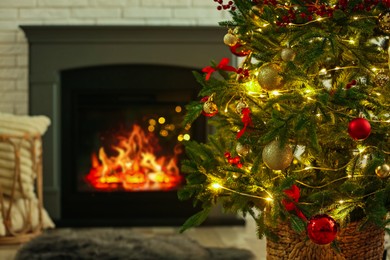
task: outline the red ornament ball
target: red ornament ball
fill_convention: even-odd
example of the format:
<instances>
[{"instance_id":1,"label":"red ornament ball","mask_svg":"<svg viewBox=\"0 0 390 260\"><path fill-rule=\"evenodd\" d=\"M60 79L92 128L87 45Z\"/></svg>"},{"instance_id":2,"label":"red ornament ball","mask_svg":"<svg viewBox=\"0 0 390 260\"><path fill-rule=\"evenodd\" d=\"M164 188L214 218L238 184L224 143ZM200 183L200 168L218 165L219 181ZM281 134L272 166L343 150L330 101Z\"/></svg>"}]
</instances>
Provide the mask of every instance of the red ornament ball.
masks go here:
<instances>
[{"instance_id":1,"label":"red ornament ball","mask_svg":"<svg viewBox=\"0 0 390 260\"><path fill-rule=\"evenodd\" d=\"M234 45L229 47L231 52L235 55L241 57L249 55L251 51L246 48L245 47L245 46L239 43L237 43Z\"/></svg>"},{"instance_id":2,"label":"red ornament ball","mask_svg":"<svg viewBox=\"0 0 390 260\"><path fill-rule=\"evenodd\" d=\"M319 214L321 215L316 215L311 218L307 226L307 233L311 241L316 244L323 245L331 243L336 237L337 235L338 229L338 225L336 221L331 217L325 214Z\"/></svg>"},{"instance_id":3,"label":"red ornament ball","mask_svg":"<svg viewBox=\"0 0 390 260\"><path fill-rule=\"evenodd\" d=\"M367 138L370 135L371 131L371 126L368 120L367 120L363 118L354 118L349 124L348 128L348 132L351 137L356 140L363 140Z\"/></svg>"}]
</instances>

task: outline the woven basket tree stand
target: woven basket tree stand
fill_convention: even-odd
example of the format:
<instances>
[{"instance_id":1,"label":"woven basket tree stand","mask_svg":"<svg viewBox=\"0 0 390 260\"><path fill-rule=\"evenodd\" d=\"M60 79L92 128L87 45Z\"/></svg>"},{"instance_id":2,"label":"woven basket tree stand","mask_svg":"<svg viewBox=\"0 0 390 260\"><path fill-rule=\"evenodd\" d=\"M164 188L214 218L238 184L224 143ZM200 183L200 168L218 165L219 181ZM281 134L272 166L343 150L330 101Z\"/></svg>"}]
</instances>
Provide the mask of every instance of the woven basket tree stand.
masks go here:
<instances>
[{"instance_id":1,"label":"woven basket tree stand","mask_svg":"<svg viewBox=\"0 0 390 260\"><path fill-rule=\"evenodd\" d=\"M367 227L362 230L359 230L359 222L352 222L347 227L340 229L337 238L338 244L341 252L337 253L330 245L318 245L314 243L304 234L299 234L292 230L288 224L279 224L277 228L273 230L279 237L279 241L272 241L271 239L267 239L266 246L268 260L292 259L299 259L322 260L326 259L345 260L382 260L384 249L384 230L374 226Z\"/></svg>"},{"instance_id":2,"label":"woven basket tree stand","mask_svg":"<svg viewBox=\"0 0 390 260\"><path fill-rule=\"evenodd\" d=\"M34 148L37 142L41 143L41 136L38 134L33 136L27 135L22 136L8 135L0 135L0 142L6 143L11 146L14 153L15 163L14 173L12 185L12 191L10 195L4 195L0 184L0 200L1 214L6 233L6 236L0 236L0 245L9 244L16 244L25 243L41 233L43 229L43 218L42 214L43 206L42 157L42 150L38 151L39 155L35 154L37 152ZM33 162L32 169L36 176L35 185L35 190L37 197L37 205L33 203L32 199L26 197L22 181L20 160L22 143L27 141L29 143L31 148L29 152ZM16 199L16 194L21 194L21 198L23 198L26 209L26 213L23 219L23 227L15 232L12 219L12 208L15 207L14 202ZM35 211L38 216L38 221L37 225L33 226L32 221L33 216L32 215L33 207L37 208ZM5 202L5 197L10 201L7 205Z\"/></svg>"}]
</instances>

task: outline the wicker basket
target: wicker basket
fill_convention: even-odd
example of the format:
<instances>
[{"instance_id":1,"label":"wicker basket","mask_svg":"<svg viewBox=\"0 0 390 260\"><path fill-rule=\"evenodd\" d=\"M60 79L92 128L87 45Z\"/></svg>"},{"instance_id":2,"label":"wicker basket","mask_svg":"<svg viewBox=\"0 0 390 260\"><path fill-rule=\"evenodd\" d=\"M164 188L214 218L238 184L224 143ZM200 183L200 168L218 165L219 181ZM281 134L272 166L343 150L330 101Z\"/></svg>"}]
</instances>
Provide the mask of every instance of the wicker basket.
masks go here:
<instances>
[{"instance_id":1,"label":"wicker basket","mask_svg":"<svg viewBox=\"0 0 390 260\"><path fill-rule=\"evenodd\" d=\"M43 206L42 175L42 151L37 151L35 147L41 147L41 136L38 134L33 136L27 135L22 136L8 135L0 135L0 143L4 143L12 147L11 152L13 150L15 162L14 174L12 184L12 190L11 194L4 194L0 183L0 202L2 221L6 232L5 236L0 236L0 245L5 244L16 244L26 242L41 233L43 226L43 218L42 214ZM26 196L25 187L22 182L21 170L21 166L20 162L21 158L22 143L28 143L31 148L28 152L32 162L32 171L35 176L35 182L34 187L35 193L34 198ZM27 212L23 218L23 224L22 228L15 231L12 219L12 208L15 207L15 201L19 198L24 199L24 204ZM37 213L37 223L33 225L32 217L33 211ZM37 203L32 202L36 199ZM8 203L4 203L7 199Z\"/></svg>"},{"instance_id":2,"label":"wicker basket","mask_svg":"<svg viewBox=\"0 0 390 260\"><path fill-rule=\"evenodd\" d=\"M303 234L298 234L291 229L288 224L279 224L277 229L273 231L279 236L279 240L277 242L267 239L267 260L294 259L308 259L313 260L318 259L322 260L326 259L347 260L345 259L355 260L359 259L364 260L382 260L384 249L384 230L374 226L367 227L362 230L359 230L359 223L354 222L349 224L347 227L340 230L337 238L341 252L337 253L330 245L317 245L312 242Z\"/></svg>"}]
</instances>

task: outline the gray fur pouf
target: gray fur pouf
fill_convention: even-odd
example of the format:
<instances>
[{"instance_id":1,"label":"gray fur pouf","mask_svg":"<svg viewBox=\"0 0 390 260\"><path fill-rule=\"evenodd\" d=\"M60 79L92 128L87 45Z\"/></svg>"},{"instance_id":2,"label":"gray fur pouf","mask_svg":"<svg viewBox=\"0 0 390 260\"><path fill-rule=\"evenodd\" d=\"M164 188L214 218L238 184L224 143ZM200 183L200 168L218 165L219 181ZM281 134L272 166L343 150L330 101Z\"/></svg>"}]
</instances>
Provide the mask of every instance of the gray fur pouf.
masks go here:
<instances>
[{"instance_id":1,"label":"gray fur pouf","mask_svg":"<svg viewBox=\"0 0 390 260\"><path fill-rule=\"evenodd\" d=\"M129 230L121 229L89 229L67 230L56 230L48 231L25 244L19 250L16 255L15 260L46 260L50 259L61 260L91 260L95 259L102 260L150 260L154 259L165 260L249 260L255 259L254 255L248 250L235 248L225 248L203 247L195 241L182 234L164 235L149 235Z\"/></svg>"}]
</instances>

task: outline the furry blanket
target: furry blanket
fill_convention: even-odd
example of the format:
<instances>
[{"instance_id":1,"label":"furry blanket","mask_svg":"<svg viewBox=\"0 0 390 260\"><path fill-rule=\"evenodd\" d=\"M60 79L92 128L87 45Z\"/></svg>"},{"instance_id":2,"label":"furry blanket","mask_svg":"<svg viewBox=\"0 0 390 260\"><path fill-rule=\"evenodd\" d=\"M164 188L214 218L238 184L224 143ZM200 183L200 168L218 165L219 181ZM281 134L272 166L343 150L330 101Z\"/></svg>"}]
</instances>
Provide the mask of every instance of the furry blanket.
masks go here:
<instances>
[{"instance_id":1,"label":"furry blanket","mask_svg":"<svg viewBox=\"0 0 390 260\"><path fill-rule=\"evenodd\" d=\"M15 260L44 260L49 259L84 260L88 259L111 260L150 260L154 259L165 260L205 260L209 259L218 260L244 260L255 259L254 255L249 251L244 249L230 248L219 248L203 247L195 241L182 234L166 235L149 235L129 230L119 229L92 229L82 230L55 230L49 231L35 238L22 246L16 255Z\"/></svg>"}]
</instances>

